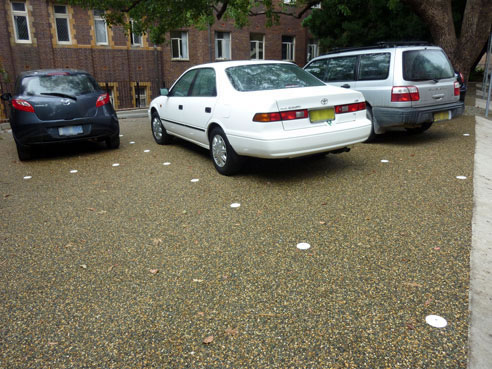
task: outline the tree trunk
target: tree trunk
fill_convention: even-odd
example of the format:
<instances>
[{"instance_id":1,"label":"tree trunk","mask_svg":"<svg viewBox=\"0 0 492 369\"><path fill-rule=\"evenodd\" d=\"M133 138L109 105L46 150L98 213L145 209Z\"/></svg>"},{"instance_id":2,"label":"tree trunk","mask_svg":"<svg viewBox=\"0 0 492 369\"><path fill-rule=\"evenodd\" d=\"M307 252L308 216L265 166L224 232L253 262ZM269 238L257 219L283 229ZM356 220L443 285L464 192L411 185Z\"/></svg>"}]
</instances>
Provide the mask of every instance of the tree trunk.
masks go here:
<instances>
[{"instance_id":1,"label":"tree trunk","mask_svg":"<svg viewBox=\"0 0 492 369\"><path fill-rule=\"evenodd\" d=\"M453 21L452 8L452 0L437 0L433 1L423 0L401 0L410 6L422 19L428 26L435 43L444 49L456 70L462 72L467 82L474 63L482 51L484 44L486 44L491 30L492 18L492 1L488 0L467 0L463 18L460 37L457 38Z\"/></svg>"}]
</instances>

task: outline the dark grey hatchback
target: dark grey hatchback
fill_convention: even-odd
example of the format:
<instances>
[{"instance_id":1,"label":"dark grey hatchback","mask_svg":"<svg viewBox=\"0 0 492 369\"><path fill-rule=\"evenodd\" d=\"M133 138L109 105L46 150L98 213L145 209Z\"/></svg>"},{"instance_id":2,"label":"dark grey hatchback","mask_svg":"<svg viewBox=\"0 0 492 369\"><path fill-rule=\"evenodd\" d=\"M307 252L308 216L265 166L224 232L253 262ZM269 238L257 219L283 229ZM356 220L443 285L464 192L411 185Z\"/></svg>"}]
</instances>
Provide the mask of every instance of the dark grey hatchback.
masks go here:
<instances>
[{"instance_id":1,"label":"dark grey hatchback","mask_svg":"<svg viewBox=\"0 0 492 369\"><path fill-rule=\"evenodd\" d=\"M20 161L27 160L32 157L32 148L42 144L88 140L105 141L109 148L118 148L120 143L118 118L107 93L102 90L91 75L83 71L63 69L54 70L38 70L23 72L17 77L14 94L5 93L0 97L10 103L10 122Z\"/></svg>"}]
</instances>

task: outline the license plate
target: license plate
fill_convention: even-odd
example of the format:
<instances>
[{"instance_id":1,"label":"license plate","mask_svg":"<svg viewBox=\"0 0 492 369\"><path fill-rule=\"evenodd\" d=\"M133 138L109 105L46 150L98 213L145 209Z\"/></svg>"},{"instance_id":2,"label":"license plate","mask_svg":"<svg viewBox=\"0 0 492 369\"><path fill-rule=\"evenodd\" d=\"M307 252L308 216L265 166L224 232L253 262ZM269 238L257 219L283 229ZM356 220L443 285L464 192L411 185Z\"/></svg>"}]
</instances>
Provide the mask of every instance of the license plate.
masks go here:
<instances>
[{"instance_id":1,"label":"license plate","mask_svg":"<svg viewBox=\"0 0 492 369\"><path fill-rule=\"evenodd\" d=\"M329 108L327 109L317 110L313 110L309 112L310 120L313 123L321 122L326 121L330 121L335 119L335 113L333 108Z\"/></svg>"},{"instance_id":2,"label":"license plate","mask_svg":"<svg viewBox=\"0 0 492 369\"><path fill-rule=\"evenodd\" d=\"M446 120L450 120L451 118L451 112L449 111L444 111L442 112L434 113L434 122Z\"/></svg>"},{"instance_id":3,"label":"license plate","mask_svg":"<svg viewBox=\"0 0 492 369\"><path fill-rule=\"evenodd\" d=\"M83 129L82 126L78 125L80 126L74 126L60 127L58 128L58 132L60 136L72 136L76 135L81 134L83 133Z\"/></svg>"}]
</instances>

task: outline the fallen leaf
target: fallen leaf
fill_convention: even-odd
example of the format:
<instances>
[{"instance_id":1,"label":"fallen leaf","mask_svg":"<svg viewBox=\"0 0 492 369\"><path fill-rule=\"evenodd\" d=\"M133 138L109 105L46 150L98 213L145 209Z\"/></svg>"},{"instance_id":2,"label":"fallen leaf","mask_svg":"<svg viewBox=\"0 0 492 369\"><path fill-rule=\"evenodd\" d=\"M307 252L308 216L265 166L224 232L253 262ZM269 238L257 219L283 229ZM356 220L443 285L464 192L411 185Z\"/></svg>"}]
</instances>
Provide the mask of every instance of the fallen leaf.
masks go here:
<instances>
[{"instance_id":1,"label":"fallen leaf","mask_svg":"<svg viewBox=\"0 0 492 369\"><path fill-rule=\"evenodd\" d=\"M203 316L206 314L203 312L198 312L197 315L199 316Z\"/></svg>"},{"instance_id":2,"label":"fallen leaf","mask_svg":"<svg viewBox=\"0 0 492 369\"><path fill-rule=\"evenodd\" d=\"M11 196L10 194L5 194L4 196L4 200L5 199Z\"/></svg>"},{"instance_id":3,"label":"fallen leaf","mask_svg":"<svg viewBox=\"0 0 492 369\"><path fill-rule=\"evenodd\" d=\"M97 214L104 214L108 212L104 210L103 210L99 211L98 210Z\"/></svg>"},{"instance_id":4,"label":"fallen leaf","mask_svg":"<svg viewBox=\"0 0 492 369\"><path fill-rule=\"evenodd\" d=\"M415 282L405 282L402 284L412 287L422 287L422 285Z\"/></svg>"},{"instance_id":5,"label":"fallen leaf","mask_svg":"<svg viewBox=\"0 0 492 369\"><path fill-rule=\"evenodd\" d=\"M116 263L115 265L111 265L108 269L108 272L111 272L117 265Z\"/></svg>"},{"instance_id":6,"label":"fallen leaf","mask_svg":"<svg viewBox=\"0 0 492 369\"><path fill-rule=\"evenodd\" d=\"M230 327L229 327L225 330L225 334L229 335L234 336L238 334L238 330L237 328L233 329Z\"/></svg>"},{"instance_id":7,"label":"fallen leaf","mask_svg":"<svg viewBox=\"0 0 492 369\"><path fill-rule=\"evenodd\" d=\"M440 250L440 247L434 247L434 251L435 249L436 251Z\"/></svg>"},{"instance_id":8,"label":"fallen leaf","mask_svg":"<svg viewBox=\"0 0 492 369\"><path fill-rule=\"evenodd\" d=\"M409 322L407 323L406 324L407 329L411 330L415 330L415 328L413 324Z\"/></svg>"},{"instance_id":9,"label":"fallen leaf","mask_svg":"<svg viewBox=\"0 0 492 369\"><path fill-rule=\"evenodd\" d=\"M157 269L149 269L149 271L150 273L155 275L156 274L160 271Z\"/></svg>"},{"instance_id":10,"label":"fallen leaf","mask_svg":"<svg viewBox=\"0 0 492 369\"><path fill-rule=\"evenodd\" d=\"M214 337L212 334L211 336L205 337L203 340L203 344L209 344L213 342L214 338Z\"/></svg>"},{"instance_id":11,"label":"fallen leaf","mask_svg":"<svg viewBox=\"0 0 492 369\"><path fill-rule=\"evenodd\" d=\"M48 342L48 345L53 346L58 344L58 342Z\"/></svg>"},{"instance_id":12,"label":"fallen leaf","mask_svg":"<svg viewBox=\"0 0 492 369\"><path fill-rule=\"evenodd\" d=\"M94 208L87 208L87 210L95 212L97 210Z\"/></svg>"},{"instance_id":13,"label":"fallen leaf","mask_svg":"<svg viewBox=\"0 0 492 369\"><path fill-rule=\"evenodd\" d=\"M204 281L201 279L193 279L193 283L194 282L200 283Z\"/></svg>"},{"instance_id":14,"label":"fallen leaf","mask_svg":"<svg viewBox=\"0 0 492 369\"><path fill-rule=\"evenodd\" d=\"M319 224L324 225L327 223L324 221L319 221Z\"/></svg>"},{"instance_id":15,"label":"fallen leaf","mask_svg":"<svg viewBox=\"0 0 492 369\"><path fill-rule=\"evenodd\" d=\"M70 242L63 247L68 248L75 246L73 245L75 244L73 244Z\"/></svg>"},{"instance_id":16,"label":"fallen leaf","mask_svg":"<svg viewBox=\"0 0 492 369\"><path fill-rule=\"evenodd\" d=\"M80 268L87 269L87 265L83 264L79 266L82 267Z\"/></svg>"},{"instance_id":17,"label":"fallen leaf","mask_svg":"<svg viewBox=\"0 0 492 369\"><path fill-rule=\"evenodd\" d=\"M153 244L156 245L157 245L163 242L162 239L158 238L154 238L156 239L153 239Z\"/></svg>"}]
</instances>

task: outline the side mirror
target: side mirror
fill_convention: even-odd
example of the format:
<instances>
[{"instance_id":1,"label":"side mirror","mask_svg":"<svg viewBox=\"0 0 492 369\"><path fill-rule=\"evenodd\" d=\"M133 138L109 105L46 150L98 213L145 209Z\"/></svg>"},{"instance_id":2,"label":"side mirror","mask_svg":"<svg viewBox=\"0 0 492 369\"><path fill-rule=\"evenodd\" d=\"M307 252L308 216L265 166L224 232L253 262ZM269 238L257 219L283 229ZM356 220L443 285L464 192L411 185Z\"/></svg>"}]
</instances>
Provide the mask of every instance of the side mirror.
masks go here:
<instances>
[{"instance_id":1,"label":"side mirror","mask_svg":"<svg viewBox=\"0 0 492 369\"><path fill-rule=\"evenodd\" d=\"M160 91L160 95L163 96L167 96L169 92L168 89L164 88L161 88Z\"/></svg>"},{"instance_id":2,"label":"side mirror","mask_svg":"<svg viewBox=\"0 0 492 369\"><path fill-rule=\"evenodd\" d=\"M2 94L0 98L5 101L10 101L12 99L12 95L9 93L6 93Z\"/></svg>"}]
</instances>

